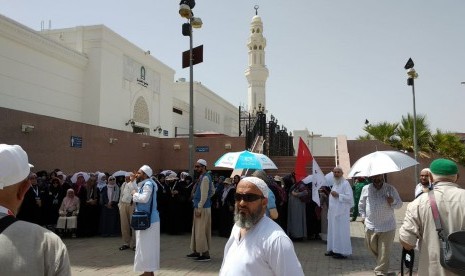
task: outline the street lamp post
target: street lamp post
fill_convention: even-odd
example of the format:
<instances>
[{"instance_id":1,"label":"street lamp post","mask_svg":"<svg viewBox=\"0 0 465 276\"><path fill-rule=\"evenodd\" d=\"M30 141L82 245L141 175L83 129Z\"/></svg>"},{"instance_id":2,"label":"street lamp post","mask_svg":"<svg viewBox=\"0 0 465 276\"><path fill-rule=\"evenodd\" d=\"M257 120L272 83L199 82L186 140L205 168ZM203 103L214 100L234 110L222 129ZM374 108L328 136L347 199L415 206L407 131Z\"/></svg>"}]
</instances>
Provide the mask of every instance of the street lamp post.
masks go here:
<instances>
[{"instance_id":1,"label":"street lamp post","mask_svg":"<svg viewBox=\"0 0 465 276\"><path fill-rule=\"evenodd\" d=\"M193 46L193 33L192 28L201 28L202 22L200 18L193 16L192 10L195 5L195 0L181 0L180 4L179 13L182 17L188 19L188 23L184 23L182 26L182 34L185 36L189 36L189 67L190 73L189 96L189 165L189 175L194 176L193 166L194 150L194 118L193 95L193 67L194 63Z\"/></svg>"},{"instance_id":2,"label":"street lamp post","mask_svg":"<svg viewBox=\"0 0 465 276\"><path fill-rule=\"evenodd\" d=\"M407 71L408 78L407 80L407 84L408 86L412 86L413 104L413 137L414 157L417 162L417 157L418 153L417 142L416 118L416 113L415 92L415 88L414 81L418 76L414 68L414 63L413 61L410 57L409 59L404 67ZM418 176L419 172L418 171L418 165L415 165L415 184L419 183Z\"/></svg>"}]
</instances>

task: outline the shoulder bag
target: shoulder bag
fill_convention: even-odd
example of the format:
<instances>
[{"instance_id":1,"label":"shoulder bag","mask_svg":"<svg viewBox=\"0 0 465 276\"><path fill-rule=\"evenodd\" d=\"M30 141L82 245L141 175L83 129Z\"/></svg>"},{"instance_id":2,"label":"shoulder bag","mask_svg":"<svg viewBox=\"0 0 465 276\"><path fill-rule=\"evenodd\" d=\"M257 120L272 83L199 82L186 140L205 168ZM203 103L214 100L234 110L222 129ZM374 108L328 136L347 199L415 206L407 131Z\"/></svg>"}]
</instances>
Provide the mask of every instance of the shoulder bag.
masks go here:
<instances>
[{"instance_id":1,"label":"shoulder bag","mask_svg":"<svg viewBox=\"0 0 465 276\"><path fill-rule=\"evenodd\" d=\"M152 193L150 197L151 202L150 207L150 212L142 211L134 211L131 217L131 227L135 230L145 230L150 227L151 223L151 213L153 205L153 195L155 190L153 187Z\"/></svg>"},{"instance_id":2,"label":"shoulder bag","mask_svg":"<svg viewBox=\"0 0 465 276\"><path fill-rule=\"evenodd\" d=\"M440 262L443 267L448 270L455 273L462 275L465 273L465 231L463 230L454 232L448 235L446 232L447 238L444 238L443 230L440 216L435 199L434 192L430 190L428 193L430 201L431 208L434 220L440 243Z\"/></svg>"}]
</instances>

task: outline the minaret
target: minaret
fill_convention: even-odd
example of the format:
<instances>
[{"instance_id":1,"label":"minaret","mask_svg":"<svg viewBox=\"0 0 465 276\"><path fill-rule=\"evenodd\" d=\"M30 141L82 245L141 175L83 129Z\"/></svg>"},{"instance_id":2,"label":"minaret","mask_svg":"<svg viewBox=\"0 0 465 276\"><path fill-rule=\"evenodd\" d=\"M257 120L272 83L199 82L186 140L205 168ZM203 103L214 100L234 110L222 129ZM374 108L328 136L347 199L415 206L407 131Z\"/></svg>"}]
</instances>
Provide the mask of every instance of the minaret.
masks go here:
<instances>
[{"instance_id":1,"label":"minaret","mask_svg":"<svg viewBox=\"0 0 465 276\"><path fill-rule=\"evenodd\" d=\"M248 49L248 69L244 72L249 84L248 89L248 108L251 113L258 110L260 105L261 109L266 109L266 89L265 85L269 74L265 64L265 54L266 40L263 35L263 24L260 16L258 16L258 5L255 5L256 14L252 19L250 30L250 33L247 45Z\"/></svg>"}]
</instances>

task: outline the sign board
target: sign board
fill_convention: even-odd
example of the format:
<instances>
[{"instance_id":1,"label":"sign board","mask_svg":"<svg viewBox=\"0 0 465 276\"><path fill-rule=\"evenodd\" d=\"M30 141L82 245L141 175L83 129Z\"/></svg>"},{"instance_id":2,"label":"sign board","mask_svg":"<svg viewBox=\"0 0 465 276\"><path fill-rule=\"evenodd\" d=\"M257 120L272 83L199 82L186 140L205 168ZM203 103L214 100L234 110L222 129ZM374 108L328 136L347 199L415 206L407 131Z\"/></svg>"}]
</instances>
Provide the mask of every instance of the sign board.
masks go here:
<instances>
[{"instance_id":1,"label":"sign board","mask_svg":"<svg viewBox=\"0 0 465 276\"><path fill-rule=\"evenodd\" d=\"M196 148L196 152L209 152L209 146L197 146Z\"/></svg>"},{"instance_id":2,"label":"sign board","mask_svg":"<svg viewBox=\"0 0 465 276\"><path fill-rule=\"evenodd\" d=\"M167 130L163 130L163 136L168 136L169 135L169 131Z\"/></svg>"},{"instance_id":3,"label":"sign board","mask_svg":"<svg viewBox=\"0 0 465 276\"><path fill-rule=\"evenodd\" d=\"M75 136L71 136L70 139L70 147L77 148L82 148L82 137Z\"/></svg>"},{"instance_id":4,"label":"sign board","mask_svg":"<svg viewBox=\"0 0 465 276\"><path fill-rule=\"evenodd\" d=\"M199 63L203 62L203 44L192 49L193 55L193 60L192 65L195 65ZM190 66L190 52L189 50L182 52L182 68L186 68Z\"/></svg>"}]
</instances>

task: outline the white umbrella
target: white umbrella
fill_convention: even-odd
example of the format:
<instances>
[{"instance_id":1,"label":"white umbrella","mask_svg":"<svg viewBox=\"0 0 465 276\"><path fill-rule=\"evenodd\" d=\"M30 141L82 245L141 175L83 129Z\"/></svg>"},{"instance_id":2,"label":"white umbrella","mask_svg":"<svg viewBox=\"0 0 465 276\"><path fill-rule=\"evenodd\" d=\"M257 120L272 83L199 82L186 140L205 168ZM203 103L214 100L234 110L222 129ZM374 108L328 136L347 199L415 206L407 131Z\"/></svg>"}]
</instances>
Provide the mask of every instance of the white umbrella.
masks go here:
<instances>
[{"instance_id":1,"label":"white umbrella","mask_svg":"<svg viewBox=\"0 0 465 276\"><path fill-rule=\"evenodd\" d=\"M79 173L75 173L70 179L72 183L76 183L78 176L81 175L83 176L85 181L87 182L90 177L90 175L88 173L84 172L77 172Z\"/></svg>"},{"instance_id":2,"label":"white umbrella","mask_svg":"<svg viewBox=\"0 0 465 276\"><path fill-rule=\"evenodd\" d=\"M350 170L348 177L364 176L367 177L382 174L393 172L400 171L406 168L419 164L416 160L409 156L399 151L377 151L362 157L356 161Z\"/></svg>"},{"instance_id":3,"label":"white umbrella","mask_svg":"<svg viewBox=\"0 0 465 276\"><path fill-rule=\"evenodd\" d=\"M268 169L277 169L277 167L271 159L267 156L263 154L255 153L246 150L246 151L237 152L233 152L227 153L220 157L215 163L215 167L222 167L236 169L255 169L259 170Z\"/></svg>"},{"instance_id":4,"label":"white umbrella","mask_svg":"<svg viewBox=\"0 0 465 276\"><path fill-rule=\"evenodd\" d=\"M128 172L122 170L118 170L120 171L117 171L112 174L112 176L116 177L121 176L126 176L124 175Z\"/></svg>"},{"instance_id":5,"label":"white umbrella","mask_svg":"<svg viewBox=\"0 0 465 276\"><path fill-rule=\"evenodd\" d=\"M162 174L166 176L170 175L171 174L176 173L174 171L170 170L164 170L161 172L159 173Z\"/></svg>"}]
</instances>

